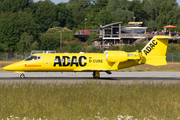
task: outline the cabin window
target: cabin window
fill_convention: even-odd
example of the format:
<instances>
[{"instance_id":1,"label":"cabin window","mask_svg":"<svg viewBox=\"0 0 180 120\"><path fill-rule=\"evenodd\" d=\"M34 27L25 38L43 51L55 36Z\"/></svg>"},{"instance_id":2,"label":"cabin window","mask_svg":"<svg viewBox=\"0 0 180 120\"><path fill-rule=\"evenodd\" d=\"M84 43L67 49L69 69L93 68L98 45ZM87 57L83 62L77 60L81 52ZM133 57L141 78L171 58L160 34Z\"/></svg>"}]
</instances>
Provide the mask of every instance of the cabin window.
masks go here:
<instances>
[{"instance_id":1,"label":"cabin window","mask_svg":"<svg viewBox=\"0 0 180 120\"><path fill-rule=\"evenodd\" d=\"M42 58L39 56L31 56L27 58L26 57L25 61L31 61L36 60L40 60Z\"/></svg>"}]
</instances>

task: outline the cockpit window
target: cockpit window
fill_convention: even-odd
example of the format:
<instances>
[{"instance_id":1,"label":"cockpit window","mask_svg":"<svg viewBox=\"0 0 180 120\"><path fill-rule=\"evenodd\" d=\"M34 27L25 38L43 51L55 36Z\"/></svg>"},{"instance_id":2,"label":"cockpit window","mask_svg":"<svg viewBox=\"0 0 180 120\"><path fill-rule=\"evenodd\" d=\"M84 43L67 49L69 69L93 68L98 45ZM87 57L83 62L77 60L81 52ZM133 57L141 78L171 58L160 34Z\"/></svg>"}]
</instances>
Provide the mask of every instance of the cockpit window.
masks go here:
<instances>
[{"instance_id":1,"label":"cockpit window","mask_svg":"<svg viewBox=\"0 0 180 120\"><path fill-rule=\"evenodd\" d=\"M36 60L40 60L42 58L39 56L31 56L27 58L26 57L25 61L31 61Z\"/></svg>"}]
</instances>

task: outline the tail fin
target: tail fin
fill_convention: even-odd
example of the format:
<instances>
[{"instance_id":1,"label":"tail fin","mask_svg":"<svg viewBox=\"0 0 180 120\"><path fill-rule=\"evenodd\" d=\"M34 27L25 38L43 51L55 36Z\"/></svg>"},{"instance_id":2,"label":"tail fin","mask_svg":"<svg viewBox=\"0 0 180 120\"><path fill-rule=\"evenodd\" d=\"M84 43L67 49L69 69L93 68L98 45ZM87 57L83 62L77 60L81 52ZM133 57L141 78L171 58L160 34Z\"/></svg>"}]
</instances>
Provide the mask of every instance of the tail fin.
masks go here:
<instances>
[{"instance_id":1,"label":"tail fin","mask_svg":"<svg viewBox=\"0 0 180 120\"><path fill-rule=\"evenodd\" d=\"M142 52L142 63L148 64L156 66L165 65L167 65L166 58L166 54L168 42L171 37L169 36L157 36L153 37L149 43L143 48L141 52Z\"/></svg>"}]
</instances>

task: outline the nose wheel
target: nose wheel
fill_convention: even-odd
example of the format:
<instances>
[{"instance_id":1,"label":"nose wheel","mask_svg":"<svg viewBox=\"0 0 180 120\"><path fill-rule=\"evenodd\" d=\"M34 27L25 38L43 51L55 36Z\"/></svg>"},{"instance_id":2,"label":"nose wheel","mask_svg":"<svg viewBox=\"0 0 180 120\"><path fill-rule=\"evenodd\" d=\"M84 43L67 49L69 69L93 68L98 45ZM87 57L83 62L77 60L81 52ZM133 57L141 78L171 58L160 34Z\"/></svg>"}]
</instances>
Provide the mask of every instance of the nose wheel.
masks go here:
<instances>
[{"instance_id":1,"label":"nose wheel","mask_svg":"<svg viewBox=\"0 0 180 120\"><path fill-rule=\"evenodd\" d=\"M22 73L20 76L21 79L24 79L25 77L26 76Z\"/></svg>"}]
</instances>

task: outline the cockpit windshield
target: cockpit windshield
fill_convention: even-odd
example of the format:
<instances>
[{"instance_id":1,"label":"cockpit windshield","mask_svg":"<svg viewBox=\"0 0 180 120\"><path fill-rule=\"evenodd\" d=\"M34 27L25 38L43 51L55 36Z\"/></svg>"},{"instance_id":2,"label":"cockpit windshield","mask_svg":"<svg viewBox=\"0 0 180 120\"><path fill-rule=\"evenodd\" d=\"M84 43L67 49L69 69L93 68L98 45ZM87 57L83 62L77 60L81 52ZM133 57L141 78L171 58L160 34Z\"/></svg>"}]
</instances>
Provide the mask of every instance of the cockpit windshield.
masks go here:
<instances>
[{"instance_id":1,"label":"cockpit windshield","mask_svg":"<svg viewBox=\"0 0 180 120\"><path fill-rule=\"evenodd\" d=\"M27 58L26 57L25 61L31 61L36 60L40 60L42 58L39 56L31 56Z\"/></svg>"}]
</instances>

